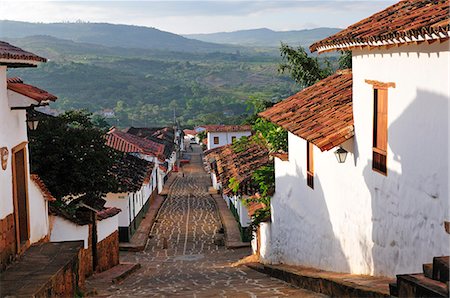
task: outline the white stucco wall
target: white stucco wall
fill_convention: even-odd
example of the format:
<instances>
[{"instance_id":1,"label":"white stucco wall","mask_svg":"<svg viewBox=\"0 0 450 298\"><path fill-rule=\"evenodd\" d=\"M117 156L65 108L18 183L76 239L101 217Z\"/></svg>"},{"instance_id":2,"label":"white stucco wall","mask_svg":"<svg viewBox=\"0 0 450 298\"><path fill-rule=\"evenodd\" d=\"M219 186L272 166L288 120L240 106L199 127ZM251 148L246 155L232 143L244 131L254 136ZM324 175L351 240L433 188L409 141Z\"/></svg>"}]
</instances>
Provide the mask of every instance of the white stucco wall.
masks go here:
<instances>
[{"instance_id":1,"label":"white stucco wall","mask_svg":"<svg viewBox=\"0 0 450 298\"><path fill-rule=\"evenodd\" d=\"M7 147L9 152L7 170L0 169L0 219L2 219L13 212L13 200L12 177L12 168L11 164L12 160L12 148L27 140L26 121L25 110L10 110L7 94L6 71L6 66L0 66L0 147ZM29 180L27 184L31 184Z\"/></svg>"},{"instance_id":2,"label":"white stucco wall","mask_svg":"<svg viewBox=\"0 0 450 298\"><path fill-rule=\"evenodd\" d=\"M272 200L272 239L265 243L269 252L263 259L267 262L279 262L317 267L330 270L366 274L391 276L402 273L421 272L422 264L431 262L434 256L449 255L448 236L444 231L443 222L449 219L448 159L449 149L449 139L448 116L450 95L448 66L450 61L449 43L415 46L405 46L388 50L353 51L353 103L355 127L355 139L344 144L349 153L345 164L338 164L332 150L324 153L314 146L314 190L306 186L306 142L289 133L289 162L275 159L276 177L276 192ZM396 88L388 88L388 176L372 171L373 87L365 83L365 79L396 83Z\"/></svg>"},{"instance_id":3,"label":"white stucco wall","mask_svg":"<svg viewBox=\"0 0 450 298\"><path fill-rule=\"evenodd\" d=\"M106 200L105 207L116 207L120 209L121 209L121 211L118 215L118 222L119 226L124 227L125 227L129 226L130 222L130 217L129 198L127 193L108 193L105 199Z\"/></svg>"},{"instance_id":4,"label":"white stucco wall","mask_svg":"<svg viewBox=\"0 0 450 298\"><path fill-rule=\"evenodd\" d=\"M88 248L89 225L80 226L75 224L70 221L58 216L54 216L50 215L50 220L52 223L52 228L50 236L50 241L52 242L71 241L80 240L84 241L84 249Z\"/></svg>"},{"instance_id":5,"label":"white stucco wall","mask_svg":"<svg viewBox=\"0 0 450 298\"><path fill-rule=\"evenodd\" d=\"M17 104L25 104L33 102L26 97L14 92L7 90L6 75L6 66L0 66L0 147L5 147L9 150L8 158L8 162L6 170L0 169L0 220L14 212L13 201L12 170L12 149L16 146L24 142L28 141L26 122L26 112L23 110L11 110L10 105L13 101ZM31 244L37 242L48 234L48 218L47 203L36 186L31 180L29 176L30 170L27 162L27 178L28 192L30 239ZM26 153L28 159L29 157L28 146L26 146Z\"/></svg>"},{"instance_id":6,"label":"white stucco wall","mask_svg":"<svg viewBox=\"0 0 450 298\"><path fill-rule=\"evenodd\" d=\"M243 136L249 136L251 135L251 131L239 131L237 132L208 132L207 135L207 150L222 146L233 143L232 142L232 137L236 137L237 140ZM214 137L219 137L219 144L214 144Z\"/></svg>"},{"instance_id":7,"label":"white stucco wall","mask_svg":"<svg viewBox=\"0 0 450 298\"><path fill-rule=\"evenodd\" d=\"M97 242L101 241L112 234L113 233L118 230L118 218L119 218L118 214L116 215L100 221L97 221Z\"/></svg>"},{"instance_id":8,"label":"white stucco wall","mask_svg":"<svg viewBox=\"0 0 450 298\"><path fill-rule=\"evenodd\" d=\"M28 186L29 192L29 198L30 220L30 243L34 243L45 237L49 233L48 210L48 202L43 196L40 190L36 184L32 181L30 181Z\"/></svg>"}]
</instances>

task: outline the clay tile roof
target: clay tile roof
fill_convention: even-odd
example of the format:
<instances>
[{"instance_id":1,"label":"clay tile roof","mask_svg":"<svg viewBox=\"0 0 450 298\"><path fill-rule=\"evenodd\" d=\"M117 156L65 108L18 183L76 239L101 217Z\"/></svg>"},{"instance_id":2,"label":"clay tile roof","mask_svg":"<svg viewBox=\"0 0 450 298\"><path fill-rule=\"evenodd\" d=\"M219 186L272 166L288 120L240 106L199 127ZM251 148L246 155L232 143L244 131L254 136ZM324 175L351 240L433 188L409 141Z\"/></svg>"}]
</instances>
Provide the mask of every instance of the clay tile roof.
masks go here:
<instances>
[{"instance_id":1,"label":"clay tile roof","mask_svg":"<svg viewBox=\"0 0 450 298\"><path fill-rule=\"evenodd\" d=\"M34 86L24 83L21 78L16 77L14 78L7 78L7 87L8 89L21 94L39 102L45 103L47 101L54 101L58 98L51 94L46 91Z\"/></svg>"},{"instance_id":2,"label":"clay tile roof","mask_svg":"<svg viewBox=\"0 0 450 298\"><path fill-rule=\"evenodd\" d=\"M352 99L352 73L348 70L336 72L337 73L326 78L288 98L259 114L262 117L284 128L297 136L302 138L312 143L322 150L329 150L354 136L353 122Z\"/></svg>"},{"instance_id":3,"label":"clay tile roof","mask_svg":"<svg viewBox=\"0 0 450 298\"><path fill-rule=\"evenodd\" d=\"M46 200L51 202L56 201L56 199L50 192L47 188L45 184L40 178L37 174L31 174L30 177L33 182L37 185L42 194Z\"/></svg>"},{"instance_id":4,"label":"clay tile roof","mask_svg":"<svg viewBox=\"0 0 450 298\"><path fill-rule=\"evenodd\" d=\"M247 131L251 131L252 129L251 125L204 125L206 126L201 126L199 127L206 128L204 129L208 132L236 132Z\"/></svg>"},{"instance_id":5,"label":"clay tile roof","mask_svg":"<svg viewBox=\"0 0 450 298\"><path fill-rule=\"evenodd\" d=\"M135 192L139 190L145 182L147 178L151 175L153 167L153 163L140 158L134 156L130 154L123 154L115 161L110 171L116 178L118 182L119 192Z\"/></svg>"},{"instance_id":6,"label":"clay tile roof","mask_svg":"<svg viewBox=\"0 0 450 298\"><path fill-rule=\"evenodd\" d=\"M379 46L391 44L403 44L411 42L418 42L426 40L445 40L449 38L450 24L449 11L450 0L405 0L397 3L361 21L356 23L341 31L310 46L311 52L317 51L322 52L333 50L346 49L362 46Z\"/></svg>"},{"instance_id":7,"label":"clay tile roof","mask_svg":"<svg viewBox=\"0 0 450 298\"><path fill-rule=\"evenodd\" d=\"M183 130L183 131L185 135L189 134L192 135L196 135L198 134L197 131L189 129L187 129Z\"/></svg>"},{"instance_id":8,"label":"clay tile roof","mask_svg":"<svg viewBox=\"0 0 450 298\"><path fill-rule=\"evenodd\" d=\"M145 138L139 137L129 133L123 132L113 127L106 135L107 141L107 145L119 151L126 152L141 153L147 155L153 156L163 161L165 160L164 155L165 145Z\"/></svg>"},{"instance_id":9,"label":"clay tile roof","mask_svg":"<svg viewBox=\"0 0 450 298\"><path fill-rule=\"evenodd\" d=\"M205 157L207 161L215 160L217 171L217 179L221 182L224 194L231 193L232 190L228 188L229 182L231 178L235 178L240 184L250 181L253 172L263 166L270 164L269 153L268 149L263 145L250 139L247 144L242 148L238 148L235 144L231 144L215 148L205 152Z\"/></svg>"},{"instance_id":10,"label":"clay tile roof","mask_svg":"<svg viewBox=\"0 0 450 298\"><path fill-rule=\"evenodd\" d=\"M24 50L20 48L14 46L4 41L0 41L0 65L7 65L12 67L19 66L34 66L38 62L46 62L47 60L32 53Z\"/></svg>"},{"instance_id":11,"label":"clay tile roof","mask_svg":"<svg viewBox=\"0 0 450 298\"><path fill-rule=\"evenodd\" d=\"M120 212L121 212L121 209L114 207L107 207L102 210L97 212L96 215L97 220L101 221L102 220L112 217L116 215Z\"/></svg>"},{"instance_id":12,"label":"clay tile roof","mask_svg":"<svg viewBox=\"0 0 450 298\"><path fill-rule=\"evenodd\" d=\"M169 159L175 149L175 145L174 140L175 136L175 132L173 128L169 127L152 128L144 127L139 128L135 127L130 127L124 130L124 131L129 134L149 140L153 142L158 143L164 145L163 155L164 159Z\"/></svg>"}]
</instances>

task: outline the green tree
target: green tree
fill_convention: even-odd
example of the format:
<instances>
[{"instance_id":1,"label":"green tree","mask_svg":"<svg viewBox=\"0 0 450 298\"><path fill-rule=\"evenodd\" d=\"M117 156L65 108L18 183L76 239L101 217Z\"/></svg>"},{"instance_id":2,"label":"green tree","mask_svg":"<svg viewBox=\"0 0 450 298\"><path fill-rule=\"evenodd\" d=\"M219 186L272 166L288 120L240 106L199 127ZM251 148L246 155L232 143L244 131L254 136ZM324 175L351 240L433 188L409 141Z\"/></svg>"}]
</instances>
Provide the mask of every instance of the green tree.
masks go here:
<instances>
[{"instance_id":1,"label":"green tree","mask_svg":"<svg viewBox=\"0 0 450 298\"><path fill-rule=\"evenodd\" d=\"M339 63L339 68L342 69L351 69L352 67L352 52L350 51L342 51L338 61Z\"/></svg>"},{"instance_id":2,"label":"green tree","mask_svg":"<svg viewBox=\"0 0 450 298\"><path fill-rule=\"evenodd\" d=\"M310 57L302 47L294 48L286 44L282 43L280 49L282 61L279 65L279 72L284 73L289 73L292 78L300 85L302 89L312 85L321 80L334 73L328 60L324 60L324 66L320 65L318 58Z\"/></svg>"},{"instance_id":3,"label":"green tree","mask_svg":"<svg viewBox=\"0 0 450 298\"><path fill-rule=\"evenodd\" d=\"M106 145L104 131L95 126L90 119L91 115L83 111L70 111L56 117L51 117L41 120L37 130L30 132L30 152L32 172L38 174L45 183L52 194L57 198L61 198L67 195L86 194L95 197L99 197L104 193L115 190L117 186L116 179L109 172L117 156L115 151Z\"/></svg>"}]
</instances>

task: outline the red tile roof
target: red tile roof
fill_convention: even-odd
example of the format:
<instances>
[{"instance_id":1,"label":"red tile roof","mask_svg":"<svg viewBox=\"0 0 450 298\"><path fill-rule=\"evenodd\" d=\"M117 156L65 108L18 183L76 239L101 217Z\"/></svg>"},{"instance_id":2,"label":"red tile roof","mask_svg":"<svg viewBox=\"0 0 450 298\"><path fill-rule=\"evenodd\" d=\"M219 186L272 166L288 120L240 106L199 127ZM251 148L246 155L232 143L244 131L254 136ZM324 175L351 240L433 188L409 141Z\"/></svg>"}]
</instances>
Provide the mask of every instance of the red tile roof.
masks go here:
<instances>
[{"instance_id":1,"label":"red tile roof","mask_svg":"<svg viewBox=\"0 0 450 298\"><path fill-rule=\"evenodd\" d=\"M311 52L317 51L322 52L344 49L350 49L354 47L367 46L382 46L392 44L404 44L418 41L419 42L427 40L445 40L449 38L450 24L449 11L450 0L405 0L391 6L361 21L356 23L341 31L310 46Z\"/></svg>"},{"instance_id":2,"label":"red tile roof","mask_svg":"<svg viewBox=\"0 0 450 298\"><path fill-rule=\"evenodd\" d=\"M46 62L47 60L34 54L30 52L25 51L22 49L14 46L6 42L0 41L0 65L6 65L14 67L15 66L34 66L38 62ZM29 63L24 60L30 61Z\"/></svg>"},{"instance_id":3,"label":"red tile roof","mask_svg":"<svg viewBox=\"0 0 450 298\"><path fill-rule=\"evenodd\" d=\"M113 127L107 134L107 145L119 151L126 152L131 152L140 153L156 157L162 161L165 161L164 154L164 145L156 142L127 133L121 131Z\"/></svg>"},{"instance_id":4,"label":"red tile roof","mask_svg":"<svg viewBox=\"0 0 450 298\"><path fill-rule=\"evenodd\" d=\"M352 102L352 72L346 69L326 78L288 98L259 114L262 117L284 128L294 134L314 144L322 150L329 150L354 136Z\"/></svg>"},{"instance_id":5,"label":"red tile roof","mask_svg":"<svg viewBox=\"0 0 450 298\"><path fill-rule=\"evenodd\" d=\"M16 77L14 78L7 78L7 87L8 89L21 94L32 99L44 104L45 102L50 101L54 101L58 98L51 94L46 91L34 86L24 83L22 79Z\"/></svg>"},{"instance_id":6,"label":"red tile roof","mask_svg":"<svg viewBox=\"0 0 450 298\"><path fill-rule=\"evenodd\" d=\"M186 136L188 134L193 135L197 135L197 131L188 129L187 129L183 130L183 131Z\"/></svg>"},{"instance_id":7,"label":"red tile roof","mask_svg":"<svg viewBox=\"0 0 450 298\"><path fill-rule=\"evenodd\" d=\"M136 192L140 190L142 186L148 179L149 182L154 165L154 163L137 157L127 153L117 156L117 157L109 171L116 179L118 183L118 192Z\"/></svg>"},{"instance_id":8,"label":"red tile roof","mask_svg":"<svg viewBox=\"0 0 450 298\"><path fill-rule=\"evenodd\" d=\"M235 178L241 185L251 180L252 173L261 167L269 164L272 162L269 158L269 152L266 147L253 140L249 140L242 149L237 147L233 144L230 144L205 151L205 156L208 161L215 160L217 169L218 179L222 183L223 192L226 194L233 192L228 186L231 178Z\"/></svg>"},{"instance_id":9,"label":"red tile roof","mask_svg":"<svg viewBox=\"0 0 450 298\"><path fill-rule=\"evenodd\" d=\"M205 125L199 127L206 128L204 129L208 132L236 132L247 131L251 131L252 129L251 125Z\"/></svg>"},{"instance_id":10,"label":"red tile roof","mask_svg":"<svg viewBox=\"0 0 450 298\"><path fill-rule=\"evenodd\" d=\"M248 214L250 218L254 216L257 211L263 209L267 207L264 203L260 202L252 201L250 202L249 202L247 206Z\"/></svg>"},{"instance_id":11,"label":"red tile roof","mask_svg":"<svg viewBox=\"0 0 450 298\"><path fill-rule=\"evenodd\" d=\"M56 199L50 192L47 188L45 184L40 178L37 174L31 174L30 177L33 182L37 185L42 194L46 200L51 202L56 201Z\"/></svg>"},{"instance_id":12,"label":"red tile roof","mask_svg":"<svg viewBox=\"0 0 450 298\"><path fill-rule=\"evenodd\" d=\"M107 207L100 211L96 212L96 219L100 221L114 216L121 212L121 209L114 207Z\"/></svg>"}]
</instances>

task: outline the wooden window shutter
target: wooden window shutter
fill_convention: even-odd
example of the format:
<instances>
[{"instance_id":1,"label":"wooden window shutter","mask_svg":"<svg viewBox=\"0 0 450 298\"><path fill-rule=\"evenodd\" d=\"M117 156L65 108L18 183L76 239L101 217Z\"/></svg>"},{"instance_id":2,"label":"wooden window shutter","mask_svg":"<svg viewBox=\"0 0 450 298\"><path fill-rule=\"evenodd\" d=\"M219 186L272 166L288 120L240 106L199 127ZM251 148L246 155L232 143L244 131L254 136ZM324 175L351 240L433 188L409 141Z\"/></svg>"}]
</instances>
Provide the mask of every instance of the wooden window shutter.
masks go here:
<instances>
[{"instance_id":1,"label":"wooden window shutter","mask_svg":"<svg viewBox=\"0 0 450 298\"><path fill-rule=\"evenodd\" d=\"M374 91L374 106L373 139L373 169L385 175L387 174L387 167L386 163L387 159L388 122L388 92L387 88L375 88Z\"/></svg>"}]
</instances>

